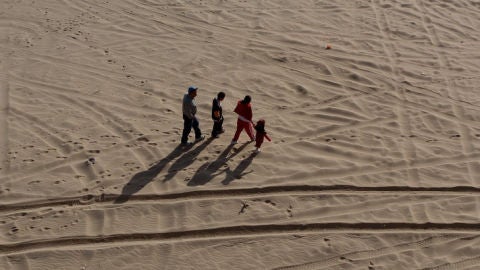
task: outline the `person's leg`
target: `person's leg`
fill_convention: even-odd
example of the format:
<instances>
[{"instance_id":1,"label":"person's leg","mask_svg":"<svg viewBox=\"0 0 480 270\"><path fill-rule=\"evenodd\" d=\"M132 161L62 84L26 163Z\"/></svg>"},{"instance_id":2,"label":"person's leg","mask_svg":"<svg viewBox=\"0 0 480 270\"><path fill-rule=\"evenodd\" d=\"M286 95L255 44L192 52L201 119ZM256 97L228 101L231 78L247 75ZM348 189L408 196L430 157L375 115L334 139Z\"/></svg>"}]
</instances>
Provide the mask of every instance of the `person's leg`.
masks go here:
<instances>
[{"instance_id":1,"label":"person's leg","mask_svg":"<svg viewBox=\"0 0 480 270\"><path fill-rule=\"evenodd\" d=\"M184 116L183 118L184 120L184 126L182 134L181 142L182 144L186 144L188 140L188 136L191 130L192 126L192 120Z\"/></svg>"},{"instance_id":2,"label":"person's leg","mask_svg":"<svg viewBox=\"0 0 480 270\"><path fill-rule=\"evenodd\" d=\"M219 129L220 122L218 121L214 121L214 122L211 135L213 136L211 137L216 137L219 133L220 127Z\"/></svg>"},{"instance_id":3,"label":"person's leg","mask_svg":"<svg viewBox=\"0 0 480 270\"><path fill-rule=\"evenodd\" d=\"M231 140L235 142L239 140L238 139L244 127L241 120L237 120L237 128L233 139Z\"/></svg>"},{"instance_id":4,"label":"person's leg","mask_svg":"<svg viewBox=\"0 0 480 270\"><path fill-rule=\"evenodd\" d=\"M195 117L192 122L192 126L195 132L195 137L196 139L200 139L202 136L201 130L200 130L199 126L199 122L196 117Z\"/></svg>"},{"instance_id":5,"label":"person's leg","mask_svg":"<svg viewBox=\"0 0 480 270\"><path fill-rule=\"evenodd\" d=\"M255 147L260 148L264 140L264 137L262 136L257 136L256 139L256 143Z\"/></svg>"},{"instance_id":6,"label":"person's leg","mask_svg":"<svg viewBox=\"0 0 480 270\"><path fill-rule=\"evenodd\" d=\"M219 120L218 129L218 134L220 134L224 132L223 127L223 121L224 121L223 117Z\"/></svg>"},{"instance_id":7,"label":"person's leg","mask_svg":"<svg viewBox=\"0 0 480 270\"><path fill-rule=\"evenodd\" d=\"M259 133L257 132L256 136L255 140L256 138L256 145L255 143L256 150L255 150L257 153L260 152L260 148L264 140L264 138L265 138L263 133Z\"/></svg>"}]
</instances>

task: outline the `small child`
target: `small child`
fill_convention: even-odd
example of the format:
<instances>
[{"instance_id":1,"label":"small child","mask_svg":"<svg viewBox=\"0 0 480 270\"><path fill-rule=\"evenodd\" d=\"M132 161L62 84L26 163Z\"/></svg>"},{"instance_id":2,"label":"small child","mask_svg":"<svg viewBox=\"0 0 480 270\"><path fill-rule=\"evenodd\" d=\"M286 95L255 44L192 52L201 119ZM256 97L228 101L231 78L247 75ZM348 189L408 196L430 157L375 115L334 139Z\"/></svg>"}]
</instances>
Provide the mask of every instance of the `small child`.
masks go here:
<instances>
[{"instance_id":1,"label":"small child","mask_svg":"<svg viewBox=\"0 0 480 270\"><path fill-rule=\"evenodd\" d=\"M266 131L265 130L265 120L261 119L260 119L255 126L256 134L256 140L255 138L256 143L255 148L256 146L256 152L260 152L260 148L264 140L264 138L267 138L268 141L271 141L270 137L268 136Z\"/></svg>"},{"instance_id":2,"label":"small child","mask_svg":"<svg viewBox=\"0 0 480 270\"><path fill-rule=\"evenodd\" d=\"M222 125L224 120L223 116L221 102L225 99L225 95L226 96L224 92L218 92L217 97L213 99L212 106L212 115L211 115L214 122L211 135L214 138L218 138L218 135L224 132Z\"/></svg>"}]
</instances>

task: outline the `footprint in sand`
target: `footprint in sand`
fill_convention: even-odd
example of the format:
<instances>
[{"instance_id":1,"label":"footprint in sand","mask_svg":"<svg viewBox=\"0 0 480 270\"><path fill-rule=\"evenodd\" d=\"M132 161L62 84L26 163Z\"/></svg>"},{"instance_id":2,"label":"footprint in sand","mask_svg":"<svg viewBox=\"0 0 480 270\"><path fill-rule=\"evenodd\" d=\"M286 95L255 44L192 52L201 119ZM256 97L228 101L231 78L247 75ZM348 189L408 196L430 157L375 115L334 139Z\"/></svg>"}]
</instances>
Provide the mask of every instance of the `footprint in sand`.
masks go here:
<instances>
[{"instance_id":1,"label":"footprint in sand","mask_svg":"<svg viewBox=\"0 0 480 270\"><path fill-rule=\"evenodd\" d=\"M150 140L148 138L144 137L141 137L137 138L137 141L144 142L149 142Z\"/></svg>"},{"instance_id":2,"label":"footprint in sand","mask_svg":"<svg viewBox=\"0 0 480 270\"><path fill-rule=\"evenodd\" d=\"M287 212L289 217L293 217L293 211L292 213L293 208L290 204L288 208L287 207Z\"/></svg>"},{"instance_id":3,"label":"footprint in sand","mask_svg":"<svg viewBox=\"0 0 480 270\"><path fill-rule=\"evenodd\" d=\"M265 200L265 203L269 204L273 206L276 206L276 203L275 203L270 200Z\"/></svg>"}]
</instances>

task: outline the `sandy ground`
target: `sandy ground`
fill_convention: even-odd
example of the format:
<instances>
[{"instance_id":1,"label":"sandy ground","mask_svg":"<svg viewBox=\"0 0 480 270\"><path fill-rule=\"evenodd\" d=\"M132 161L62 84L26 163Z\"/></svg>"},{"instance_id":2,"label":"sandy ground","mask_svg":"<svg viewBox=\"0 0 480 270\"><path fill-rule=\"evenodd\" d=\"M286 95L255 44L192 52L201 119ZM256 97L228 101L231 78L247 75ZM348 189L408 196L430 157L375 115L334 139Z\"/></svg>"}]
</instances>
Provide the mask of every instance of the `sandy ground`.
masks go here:
<instances>
[{"instance_id":1,"label":"sandy ground","mask_svg":"<svg viewBox=\"0 0 480 270\"><path fill-rule=\"evenodd\" d=\"M0 11L0 269L428 269L480 269L480 2L475 0L333 1L135 0L111 1L89 0L1 0ZM236 124L235 103L246 95L251 95L254 120L263 118L272 141L264 143L258 155L244 132L237 145L230 146ZM198 118L206 139L187 148L178 147L182 130L181 101L189 85L198 85ZM210 116L211 101L220 90L228 95L223 103L226 132L217 139L208 138L212 127Z\"/></svg>"}]
</instances>

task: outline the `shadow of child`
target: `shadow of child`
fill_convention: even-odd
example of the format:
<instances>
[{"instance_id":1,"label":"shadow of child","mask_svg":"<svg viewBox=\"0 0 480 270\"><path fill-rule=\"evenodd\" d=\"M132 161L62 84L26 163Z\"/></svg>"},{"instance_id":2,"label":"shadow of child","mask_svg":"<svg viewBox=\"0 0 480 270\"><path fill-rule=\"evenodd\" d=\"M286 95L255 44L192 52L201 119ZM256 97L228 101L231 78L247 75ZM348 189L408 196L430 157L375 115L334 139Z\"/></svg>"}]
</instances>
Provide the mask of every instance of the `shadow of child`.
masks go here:
<instances>
[{"instance_id":1,"label":"shadow of child","mask_svg":"<svg viewBox=\"0 0 480 270\"><path fill-rule=\"evenodd\" d=\"M240 179L244 176L254 171L252 170L248 171L250 172L245 172L245 170L249 167L252 162L254 157L257 156L257 152L252 152L250 155L240 162L237 166L233 171L228 168L227 166L226 173L226 177L222 182L222 184L227 185L229 184L236 179Z\"/></svg>"}]
</instances>

